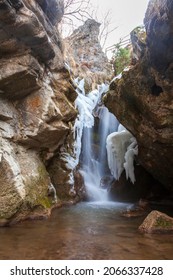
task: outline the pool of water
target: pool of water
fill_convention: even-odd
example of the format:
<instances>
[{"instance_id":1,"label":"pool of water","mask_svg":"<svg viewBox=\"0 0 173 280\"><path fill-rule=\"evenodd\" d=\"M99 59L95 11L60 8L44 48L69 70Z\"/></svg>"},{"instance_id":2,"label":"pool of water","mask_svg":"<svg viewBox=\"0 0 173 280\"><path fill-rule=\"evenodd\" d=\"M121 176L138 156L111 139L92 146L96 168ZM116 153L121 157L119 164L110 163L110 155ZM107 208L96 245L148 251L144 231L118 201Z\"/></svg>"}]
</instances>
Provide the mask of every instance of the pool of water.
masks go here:
<instances>
[{"instance_id":1,"label":"pool of water","mask_svg":"<svg viewBox=\"0 0 173 280\"><path fill-rule=\"evenodd\" d=\"M138 232L138 226L143 222L144 217L130 219L121 216L121 211L126 209L129 205L120 203L81 203L74 206L54 210L50 219L42 221L27 221L10 227L0 228L0 260L17 259L38 259L43 260L48 259L61 260L89 260L93 259L97 260L106 259L118 260L133 259L173 259L173 235L156 235L142 234Z\"/></svg>"}]
</instances>

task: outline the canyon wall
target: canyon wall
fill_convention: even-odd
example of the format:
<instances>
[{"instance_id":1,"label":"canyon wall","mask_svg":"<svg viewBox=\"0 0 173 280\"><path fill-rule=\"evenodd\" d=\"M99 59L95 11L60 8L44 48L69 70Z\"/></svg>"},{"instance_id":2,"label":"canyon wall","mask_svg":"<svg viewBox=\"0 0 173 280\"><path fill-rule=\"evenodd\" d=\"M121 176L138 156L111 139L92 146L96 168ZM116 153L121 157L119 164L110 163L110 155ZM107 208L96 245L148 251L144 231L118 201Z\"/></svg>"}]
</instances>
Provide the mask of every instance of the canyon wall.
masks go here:
<instances>
[{"instance_id":1,"label":"canyon wall","mask_svg":"<svg viewBox=\"0 0 173 280\"><path fill-rule=\"evenodd\" d=\"M128 71L123 71L121 78L114 79L110 85L110 89L104 101L109 110L114 113L120 122L136 137L139 148L138 162L150 173L168 189L173 191L173 174L172 170L173 162L173 70L173 44L172 46L173 34L172 30L173 22L173 4L168 0L150 0L144 21L146 30L146 34L140 32L138 28L131 33L133 48L133 62Z\"/></svg>"},{"instance_id":2,"label":"canyon wall","mask_svg":"<svg viewBox=\"0 0 173 280\"><path fill-rule=\"evenodd\" d=\"M69 73L64 64L63 43L57 28L58 23L62 19L64 7L63 1L31 0L0 0L0 7L0 121L0 224L4 225L10 223L29 217L40 217L49 215L52 205L56 204L57 200L53 186L49 175L46 169L49 162L55 155L59 153L59 149L66 140L71 130L72 124L77 114L74 104L76 93L71 81Z\"/></svg>"}]
</instances>

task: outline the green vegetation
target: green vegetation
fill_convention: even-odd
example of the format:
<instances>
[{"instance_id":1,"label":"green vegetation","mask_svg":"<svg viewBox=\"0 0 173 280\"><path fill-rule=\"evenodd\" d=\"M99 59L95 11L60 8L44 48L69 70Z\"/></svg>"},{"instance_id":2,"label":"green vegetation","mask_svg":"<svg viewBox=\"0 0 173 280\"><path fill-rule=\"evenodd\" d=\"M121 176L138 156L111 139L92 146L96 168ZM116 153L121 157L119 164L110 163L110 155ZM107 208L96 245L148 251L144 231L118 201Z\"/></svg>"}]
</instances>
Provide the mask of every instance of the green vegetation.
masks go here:
<instances>
[{"instance_id":1,"label":"green vegetation","mask_svg":"<svg viewBox=\"0 0 173 280\"><path fill-rule=\"evenodd\" d=\"M163 217L158 217L156 221L157 222L156 226L164 228L168 228L173 226L173 223L172 222L162 218Z\"/></svg>"},{"instance_id":2,"label":"green vegetation","mask_svg":"<svg viewBox=\"0 0 173 280\"><path fill-rule=\"evenodd\" d=\"M116 44L115 46L115 50L113 52L113 59L112 57L113 62L113 66L115 74L116 75L120 74L124 69L125 67L129 66L131 59L131 50L130 45L125 46L127 47L122 47L121 41L120 43Z\"/></svg>"}]
</instances>

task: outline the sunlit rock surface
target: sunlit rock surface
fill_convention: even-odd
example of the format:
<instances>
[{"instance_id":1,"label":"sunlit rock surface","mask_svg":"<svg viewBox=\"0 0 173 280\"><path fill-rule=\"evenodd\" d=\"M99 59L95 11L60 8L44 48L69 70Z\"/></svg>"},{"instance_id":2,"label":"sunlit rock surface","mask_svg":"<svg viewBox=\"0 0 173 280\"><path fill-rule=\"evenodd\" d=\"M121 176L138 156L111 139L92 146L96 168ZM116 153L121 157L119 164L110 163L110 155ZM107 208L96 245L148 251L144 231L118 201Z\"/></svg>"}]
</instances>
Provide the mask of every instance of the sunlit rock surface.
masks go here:
<instances>
[{"instance_id":1,"label":"sunlit rock surface","mask_svg":"<svg viewBox=\"0 0 173 280\"><path fill-rule=\"evenodd\" d=\"M65 44L66 48L65 53L66 62L67 61L71 67L71 69L76 77L79 76L82 78L85 77L85 82L86 92L92 89L95 89L97 85L110 80L113 74L112 66L108 61L108 59L103 51L99 41L100 23L99 23L92 19L88 19L85 23L73 32L72 35L65 39Z\"/></svg>"},{"instance_id":2,"label":"sunlit rock surface","mask_svg":"<svg viewBox=\"0 0 173 280\"><path fill-rule=\"evenodd\" d=\"M138 51L135 65L131 65L130 70L122 72L122 78L116 79L111 83L109 91L105 99L105 103L111 112L115 114L119 121L134 135L138 142L139 152L138 158L141 165L153 175L157 179L169 189L173 190L173 174L172 170L173 162L173 87L172 62L173 63L172 39L173 40L172 26L173 10L170 1L156 1L151 0L149 4L145 17L146 35L146 43L142 43L141 53L140 50L140 44L137 45L138 40L131 40L134 45L134 51ZM136 32L135 36L139 35Z\"/></svg>"},{"instance_id":3,"label":"sunlit rock surface","mask_svg":"<svg viewBox=\"0 0 173 280\"><path fill-rule=\"evenodd\" d=\"M68 71L65 67L63 54L62 41L58 31L57 26L63 15L64 6L62 0L53 0L49 1L45 0L18 0L13 1L1 0L0 3L0 224L4 225L30 216L34 217L34 212L37 218L46 216L50 214L50 210L56 200L54 195L50 195L50 188L52 191L52 184L48 173L46 170L50 160L54 155L59 153L60 146L66 141L67 137L71 132L72 125L77 113L73 104L76 97L75 91L72 85L70 76Z\"/></svg>"}]
</instances>

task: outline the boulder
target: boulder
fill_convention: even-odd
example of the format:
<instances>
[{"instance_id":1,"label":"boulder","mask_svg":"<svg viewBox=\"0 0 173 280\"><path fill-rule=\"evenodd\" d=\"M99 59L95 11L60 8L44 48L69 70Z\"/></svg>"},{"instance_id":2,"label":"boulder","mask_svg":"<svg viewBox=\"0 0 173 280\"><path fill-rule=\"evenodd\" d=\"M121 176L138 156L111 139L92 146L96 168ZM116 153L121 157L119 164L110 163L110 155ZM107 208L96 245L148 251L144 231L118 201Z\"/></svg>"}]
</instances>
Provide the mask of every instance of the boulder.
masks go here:
<instances>
[{"instance_id":1,"label":"boulder","mask_svg":"<svg viewBox=\"0 0 173 280\"><path fill-rule=\"evenodd\" d=\"M47 172L45 168L38 155L34 151L26 149L24 147L10 143L8 140L1 139L0 156L0 225L2 220L3 225L11 223L13 219L25 212L31 213L33 209L40 208L44 211L46 209L50 209L53 202L53 200L48 198L48 193L49 187L51 183Z\"/></svg>"},{"instance_id":2,"label":"boulder","mask_svg":"<svg viewBox=\"0 0 173 280\"><path fill-rule=\"evenodd\" d=\"M161 212L155 210L149 213L151 214L148 215L140 226L139 229L140 232L145 233L173 233L173 218Z\"/></svg>"}]
</instances>

